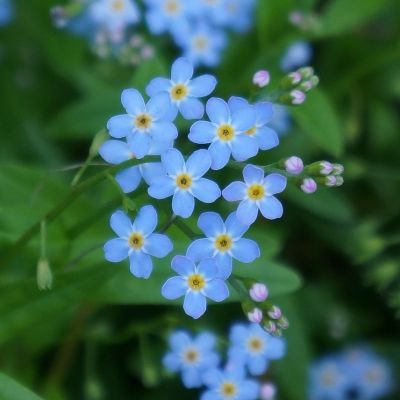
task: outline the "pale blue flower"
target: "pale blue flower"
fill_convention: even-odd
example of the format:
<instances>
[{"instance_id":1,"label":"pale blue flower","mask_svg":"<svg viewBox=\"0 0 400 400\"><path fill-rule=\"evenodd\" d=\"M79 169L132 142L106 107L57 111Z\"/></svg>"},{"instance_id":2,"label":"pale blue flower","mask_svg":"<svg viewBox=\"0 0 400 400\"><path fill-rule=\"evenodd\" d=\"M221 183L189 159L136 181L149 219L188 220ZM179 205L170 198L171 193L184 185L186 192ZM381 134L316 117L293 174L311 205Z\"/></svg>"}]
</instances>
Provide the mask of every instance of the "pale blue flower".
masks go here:
<instances>
[{"instance_id":1,"label":"pale blue flower","mask_svg":"<svg viewBox=\"0 0 400 400\"><path fill-rule=\"evenodd\" d=\"M215 257L219 268L225 280L232 274L232 258L245 263L250 263L260 256L260 250L258 245L255 241L241 237L248 231L249 226L241 223L236 217L236 213L231 213L228 217L225 224L219 214L212 212L206 212L201 214L198 220L198 226L204 233L207 237L203 239L199 239L192 242L187 251L187 256L197 261L210 257Z\"/></svg>"},{"instance_id":2,"label":"pale blue flower","mask_svg":"<svg viewBox=\"0 0 400 400\"><path fill-rule=\"evenodd\" d=\"M303 66L306 66L310 62L313 52L310 43L303 41L297 41L290 46L286 51L282 58L280 63L282 70L287 71L291 71Z\"/></svg>"},{"instance_id":3,"label":"pale blue flower","mask_svg":"<svg viewBox=\"0 0 400 400\"><path fill-rule=\"evenodd\" d=\"M228 201L240 201L236 214L239 220L244 224L251 225L257 218L259 210L265 218L272 220L283 216L283 207L280 201L273 195L285 191L287 180L283 175L275 173L270 174L264 177L264 173L263 169L248 164L243 170L244 182L236 181L227 186L222 192L223 197Z\"/></svg>"},{"instance_id":4,"label":"pale blue flower","mask_svg":"<svg viewBox=\"0 0 400 400\"><path fill-rule=\"evenodd\" d=\"M152 273L153 267L153 263L151 257L163 258L172 251L173 245L171 241L166 235L154 233L158 221L157 212L153 206L148 205L141 208L138 213L136 219L132 222L128 216L122 211L117 211L112 214L110 221L111 228L119 237L105 242L104 251L106 260L113 262L119 262L129 258L130 264L130 270L133 275L139 278L148 279Z\"/></svg>"},{"instance_id":5,"label":"pale blue flower","mask_svg":"<svg viewBox=\"0 0 400 400\"><path fill-rule=\"evenodd\" d=\"M172 277L166 281L162 288L162 295L169 300L174 300L179 298L185 296L183 308L186 314L197 320L205 313L207 305L206 297L216 302L221 302L229 297L229 290L224 280L220 277L220 273L217 265L215 259L205 259L197 265L189 258L184 256L175 256L172 261L171 267L179 276Z\"/></svg>"},{"instance_id":6,"label":"pale blue flower","mask_svg":"<svg viewBox=\"0 0 400 400\"><path fill-rule=\"evenodd\" d=\"M208 332L203 332L194 337L183 331L176 331L169 337L170 351L163 357L163 364L170 372L181 372L183 384L187 388L197 388L202 386L203 382L202 377L204 373L211 368L217 367L219 360L219 356L215 350L216 344L216 336Z\"/></svg>"},{"instance_id":7,"label":"pale blue flower","mask_svg":"<svg viewBox=\"0 0 400 400\"><path fill-rule=\"evenodd\" d=\"M163 199L172 196L172 209L175 214L184 218L190 217L194 210L195 198L204 203L212 203L220 197L221 191L216 183L203 177L210 168L211 162L211 158L207 150L200 150L196 151L185 161L181 153L175 149L171 149L161 154L161 161L164 168L164 173L150 180L150 185L148 192L151 197L158 199Z\"/></svg>"},{"instance_id":8,"label":"pale blue flower","mask_svg":"<svg viewBox=\"0 0 400 400\"><path fill-rule=\"evenodd\" d=\"M256 3L255 0L224 0L224 5L225 11L227 15L227 27L232 30L238 32L244 32L250 29L253 24L254 16L254 11Z\"/></svg>"}]
</instances>

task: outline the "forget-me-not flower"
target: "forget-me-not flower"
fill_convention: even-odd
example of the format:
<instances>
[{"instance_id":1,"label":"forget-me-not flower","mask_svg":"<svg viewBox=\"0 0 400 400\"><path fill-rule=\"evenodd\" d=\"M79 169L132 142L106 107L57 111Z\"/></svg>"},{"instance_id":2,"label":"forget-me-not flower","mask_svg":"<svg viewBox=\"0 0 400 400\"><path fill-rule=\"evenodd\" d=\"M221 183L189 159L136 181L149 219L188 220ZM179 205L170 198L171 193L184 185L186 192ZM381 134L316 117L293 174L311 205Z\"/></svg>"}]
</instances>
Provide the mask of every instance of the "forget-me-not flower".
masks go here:
<instances>
[{"instance_id":1,"label":"forget-me-not flower","mask_svg":"<svg viewBox=\"0 0 400 400\"><path fill-rule=\"evenodd\" d=\"M214 212L206 212L201 214L198 220L198 226L208 238L199 239L192 242L187 251L187 256L196 261L214 256L224 278L228 278L231 274L232 270L232 258L245 263L250 263L260 256L260 250L258 245L255 241L248 239L242 237L249 227L241 223L237 218L235 213L231 213L228 217L225 224L220 215Z\"/></svg>"},{"instance_id":2,"label":"forget-me-not flower","mask_svg":"<svg viewBox=\"0 0 400 400\"><path fill-rule=\"evenodd\" d=\"M301 41L297 41L290 46L285 53L280 63L281 67L284 71L290 71L308 64L312 56L312 48L309 42Z\"/></svg>"},{"instance_id":3,"label":"forget-me-not flower","mask_svg":"<svg viewBox=\"0 0 400 400\"><path fill-rule=\"evenodd\" d=\"M207 150L204 149L196 151L185 161L181 153L175 149L171 149L161 154L161 161L164 168L164 173L150 180L150 186L148 190L149 195L157 199L162 199L173 196L172 203L172 209L175 214L184 218L190 217L193 213L195 202L195 198L204 203L212 203L221 196L221 191L216 183L203 177L210 168L211 162L211 158Z\"/></svg>"},{"instance_id":4,"label":"forget-me-not flower","mask_svg":"<svg viewBox=\"0 0 400 400\"><path fill-rule=\"evenodd\" d=\"M219 360L219 354L215 351L216 341L216 337L212 334L208 332L203 332L194 337L183 331L176 331L170 335L169 342L171 351L166 354L163 359L164 366L171 372L181 372L183 384L187 388L196 388L201 387L203 383L202 376L208 369L217 367Z\"/></svg>"},{"instance_id":5,"label":"forget-me-not flower","mask_svg":"<svg viewBox=\"0 0 400 400\"><path fill-rule=\"evenodd\" d=\"M172 251L173 245L171 241L166 235L154 233L158 221L157 212L153 206L148 205L141 208L138 213L136 218L133 223L127 215L121 211L117 211L111 215L110 224L112 229L119 237L105 242L104 251L106 260L113 262L119 262L124 260L129 257L131 274L139 278L149 278L153 269L153 263L151 257L162 258Z\"/></svg>"},{"instance_id":6,"label":"forget-me-not flower","mask_svg":"<svg viewBox=\"0 0 400 400\"><path fill-rule=\"evenodd\" d=\"M230 335L231 346L229 350L229 359L235 363L242 363L246 366L251 374L257 376L262 374L267 370L268 366L269 360L276 360L282 358L285 353L285 343L282 338L274 337L269 334L258 324L251 324L246 325L238 324L233 326Z\"/></svg>"},{"instance_id":7,"label":"forget-me-not flower","mask_svg":"<svg viewBox=\"0 0 400 400\"><path fill-rule=\"evenodd\" d=\"M227 186L222 192L223 197L228 201L241 201L236 212L238 218L242 223L250 225L256 221L259 209L265 218L272 219L280 218L283 213L283 208L281 202L273 195L282 192L286 187L287 179L282 175L275 173L270 174L264 177L264 173L263 169L248 164L243 170L244 182L236 181Z\"/></svg>"},{"instance_id":8,"label":"forget-me-not flower","mask_svg":"<svg viewBox=\"0 0 400 400\"><path fill-rule=\"evenodd\" d=\"M212 159L212 169L217 170L222 169L228 162L231 154L236 161L244 161L256 155L259 147L258 142L253 139L247 132L254 127L256 119L256 114L253 106L247 106L233 111L225 101L219 98L212 98L207 101L206 111L210 121L198 121L193 124L190 130L189 139L193 142L199 144L206 144L210 143L209 149Z\"/></svg>"},{"instance_id":9,"label":"forget-me-not flower","mask_svg":"<svg viewBox=\"0 0 400 400\"><path fill-rule=\"evenodd\" d=\"M205 313L207 305L206 297L217 302L225 300L229 295L229 290L225 282L221 277L218 267L214 259L205 259L197 265L189 258L184 256L175 256L172 261L171 265L173 270L180 275L168 279L162 287L162 295L169 300L174 300L179 298L185 296L183 308L186 314L195 319L199 318Z\"/></svg>"},{"instance_id":10,"label":"forget-me-not flower","mask_svg":"<svg viewBox=\"0 0 400 400\"><path fill-rule=\"evenodd\" d=\"M224 0L224 7L227 14L227 26L232 30L238 32L244 32L251 28L253 21L253 14L255 6L255 0Z\"/></svg>"},{"instance_id":11,"label":"forget-me-not flower","mask_svg":"<svg viewBox=\"0 0 400 400\"><path fill-rule=\"evenodd\" d=\"M128 137L129 142L136 158L142 158L148 154L151 147L158 142L171 143L178 135L178 131L169 112L170 106L170 100L168 94L162 93L153 96L146 105L142 96L136 89L127 89L122 92L121 99L123 105L128 114L115 116L108 121L107 126L111 136L118 138Z\"/></svg>"},{"instance_id":12,"label":"forget-me-not flower","mask_svg":"<svg viewBox=\"0 0 400 400\"><path fill-rule=\"evenodd\" d=\"M206 74L192 79L194 71L193 63L187 59L182 57L177 59L172 65L171 74L171 79L159 77L152 80L147 87L146 91L149 96L153 96L159 93L168 93L172 104L170 115L174 117L179 110L185 119L199 119L203 117L204 113L204 104L198 99L207 96L211 94L215 88L217 81L213 76Z\"/></svg>"}]
</instances>

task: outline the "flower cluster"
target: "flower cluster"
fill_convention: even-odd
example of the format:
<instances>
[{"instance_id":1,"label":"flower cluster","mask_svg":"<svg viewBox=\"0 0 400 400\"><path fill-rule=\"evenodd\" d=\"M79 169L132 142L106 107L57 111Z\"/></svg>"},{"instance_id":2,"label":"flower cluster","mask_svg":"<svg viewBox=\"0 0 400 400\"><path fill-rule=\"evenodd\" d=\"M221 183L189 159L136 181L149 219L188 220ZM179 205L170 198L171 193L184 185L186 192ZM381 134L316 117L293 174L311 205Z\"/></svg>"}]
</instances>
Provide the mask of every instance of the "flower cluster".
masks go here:
<instances>
[{"instance_id":1,"label":"flower cluster","mask_svg":"<svg viewBox=\"0 0 400 400\"><path fill-rule=\"evenodd\" d=\"M261 383L255 379L267 371L271 360L277 360L285 356L285 343L282 339L273 337L264 331L256 324L236 324L231 328L230 341L224 368L220 366L222 357L216 352L217 338L207 331L194 336L184 331L177 331L171 334L169 341L171 350L164 356L163 363L166 369L174 373L181 373L182 382L187 389L206 387L199 399L203 400L225 400L232 399L255 400L259 398L263 400L273 400L276 392L275 386L269 383Z\"/></svg>"},{"instance_id":2,"label":"flower cluster","mask_svg":"<svg viewBox=\"0 0 400 400\"><path fill-rule=\"evenodd\" d=\"M102 56L113 55L124 61L136 62L143 58L148 58L152 56L153 50L137 32L139 23L143 21L152 35L169 34L174 42L182 51L183 55L196 65L201 64L208 66L215 66L220 62L221 54L227 43L227 31L243 32L249 29L252 24L255 0L142 0L92 0L88 2L81 0L75 0L62 7L58 5L51 10L55 25L62 28L66 27L76 33L85 35L90 39L96 52Z\"/></svg>"},{"instance_id":3,"label":"flower cluster","mask_svg":"<svg viewBox=\"0 0 400 400\"><path fill-rule=\"evenodd\" d=\"M387 395L391 392L393 385L393 380L391 368L385 360L380 357L369 348L364 346L357 346L346 349L338 354L328 356L316 362L310 370L309 391L309 398L313 400L333 399L342 400L352 399L371 400L377 400Z\"/></svg>"}]
</instances>

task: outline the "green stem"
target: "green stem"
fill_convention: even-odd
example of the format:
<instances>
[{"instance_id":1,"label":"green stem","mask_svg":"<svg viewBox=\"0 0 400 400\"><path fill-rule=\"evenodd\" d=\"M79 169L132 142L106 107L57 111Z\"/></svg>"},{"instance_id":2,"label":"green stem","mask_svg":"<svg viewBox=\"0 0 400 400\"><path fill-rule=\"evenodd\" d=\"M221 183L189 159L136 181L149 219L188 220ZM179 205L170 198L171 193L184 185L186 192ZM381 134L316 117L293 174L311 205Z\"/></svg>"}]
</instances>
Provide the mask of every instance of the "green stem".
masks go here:
<instances>
[{"instance_id":1,"label":"green stem","mask_svg":"<svg viewBox=\"0 0 400 400\"><path fill-rule=\"evenodd\" d=\"M46 220L44 219L42 219L40 223L40 255L42 259L45 259L46 257L46 241L47 237L46 232Z\"/></svg>"},{"instance_id":2,"label":"green stem","mask_svg":"<svg viewBox=\"0 0 400 400\"><path fill-rule=\"evenodd\" d=\"M174 222L175 221L177 217L176 214L173 213L171 216L162 228L160 228L159 233L165 233Z\"/></svg>"},{"instance_id":3,"label":"green stem","mask_svg":"<svg viewBox=\"0 0 400 400\"><path fill-rule=\"evenodd\" d=\"M180 219L176 218L173 222L189 239L194 240L199 236L185 223L185 222Z\"/></svg>"}]
</instances>

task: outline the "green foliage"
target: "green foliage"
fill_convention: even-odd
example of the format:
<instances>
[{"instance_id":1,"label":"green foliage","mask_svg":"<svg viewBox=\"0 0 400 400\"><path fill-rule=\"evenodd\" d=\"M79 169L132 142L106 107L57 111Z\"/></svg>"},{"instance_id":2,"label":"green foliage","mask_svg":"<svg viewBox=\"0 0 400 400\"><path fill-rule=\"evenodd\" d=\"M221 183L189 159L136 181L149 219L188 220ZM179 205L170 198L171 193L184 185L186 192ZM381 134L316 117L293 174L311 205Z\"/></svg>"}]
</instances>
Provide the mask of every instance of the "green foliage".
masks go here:
<instances>
[{"instance_id":1,"label":"green foliage","mask_svg":"<svg viewBox=\"0 0 400 400\"><path fill-rule=\"evenodd\" d=\"M0 396L1 400L41 400L41 398L8 376L0 373Z\"/></svg>"}]
</instances>

